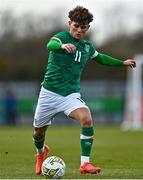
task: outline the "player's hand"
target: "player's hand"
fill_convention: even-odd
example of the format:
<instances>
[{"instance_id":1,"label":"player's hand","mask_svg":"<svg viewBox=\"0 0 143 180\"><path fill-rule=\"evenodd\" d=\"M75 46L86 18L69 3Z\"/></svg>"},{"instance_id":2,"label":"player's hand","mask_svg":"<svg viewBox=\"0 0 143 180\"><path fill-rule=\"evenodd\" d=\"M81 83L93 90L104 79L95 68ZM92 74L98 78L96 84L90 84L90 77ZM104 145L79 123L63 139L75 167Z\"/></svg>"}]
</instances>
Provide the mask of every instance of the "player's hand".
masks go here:
<instances>
[{"instance_id":1,"label":"player's hand","mask_svg":"<svg viewBox=\"0 0 143 180\"><path fill-rule=\"evenodd\" d=\"M67 52L71 53L75 52L76 48L74 45L69 43L70 44L62 44L61 48L66 50Z\"/></svg>"},{"instance_id":2,"label":"player's hand","mask_svg":"<svg viewBox=\"0 0 143 180\"><path fill-rule=\"evenodd\" d=\"M124 65L127 66L132 67L130 68L135 68L136 66L136 62L132 59L128 59L124 61Z\"/></svg>"}]
</instances>

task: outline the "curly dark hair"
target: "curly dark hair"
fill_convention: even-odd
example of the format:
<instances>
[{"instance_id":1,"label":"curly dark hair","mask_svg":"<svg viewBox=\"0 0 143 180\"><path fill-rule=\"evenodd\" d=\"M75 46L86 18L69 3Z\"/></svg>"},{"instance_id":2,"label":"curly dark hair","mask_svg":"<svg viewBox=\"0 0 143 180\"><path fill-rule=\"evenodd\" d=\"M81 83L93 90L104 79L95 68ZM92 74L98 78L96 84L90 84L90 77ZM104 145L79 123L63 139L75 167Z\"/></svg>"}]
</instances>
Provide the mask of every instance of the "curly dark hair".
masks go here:
<instances>
[{"instance_id":1,"label":"curly dark hair","mask_svg":"<svg viewBox=\"0 0 143 180\"><path fill-rule=\"evenodd\" d=\"M69 17L71 21L74 21L78 23L79 24L88 24L93 21L93 16L89 11L89 10L81 6L76 6L73 10L69 11L69 13L68 17Z\"/></svg>"}]
</instances>

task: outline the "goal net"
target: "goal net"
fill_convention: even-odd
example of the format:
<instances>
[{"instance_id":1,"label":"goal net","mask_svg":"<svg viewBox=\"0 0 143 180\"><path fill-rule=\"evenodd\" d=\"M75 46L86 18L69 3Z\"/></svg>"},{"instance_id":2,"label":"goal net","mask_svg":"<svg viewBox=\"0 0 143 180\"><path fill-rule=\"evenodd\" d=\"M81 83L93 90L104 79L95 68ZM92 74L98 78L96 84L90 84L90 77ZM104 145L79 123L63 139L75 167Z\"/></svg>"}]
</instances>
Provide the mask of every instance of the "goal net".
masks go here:
<instances>
[{"instance_id":1,"label":"goal net","mask_svg":"<svg viewBox=\"0 0 143 180\"><path fill-rule=\"evenodd\" d=\"M142 78L143 60L143 54L139 54L134 57L135 61L136 61L137 67L133 69L129 68L128 67L127 76L126 88L125 101L125 112L123 121L121 125L121 128L125 130L132 129L142 129L143 127L143 107L142 88Z\"/></svg>"}]
</instances>

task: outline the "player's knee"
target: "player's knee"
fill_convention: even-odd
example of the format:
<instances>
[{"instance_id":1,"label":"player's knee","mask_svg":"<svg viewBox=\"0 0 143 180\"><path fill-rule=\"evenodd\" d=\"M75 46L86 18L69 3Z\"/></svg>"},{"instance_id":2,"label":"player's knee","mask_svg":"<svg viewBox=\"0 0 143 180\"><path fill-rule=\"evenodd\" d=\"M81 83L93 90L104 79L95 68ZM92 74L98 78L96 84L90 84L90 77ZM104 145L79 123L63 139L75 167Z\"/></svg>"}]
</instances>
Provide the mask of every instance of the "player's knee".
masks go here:
<instances>
[{"instance_id":1,"label":"player's knee","mask_svg":"<svg viewBox=\"0 0 143 180\"><path fill-rule=\"evenodd\" d=\"M91 127L93 124L92 119L88 117L84 117L83 119L82 117L81 124L83 127Z\"/></svg>"},{"instance_id":2,"label":"player's knee","mask_svg":"<svg viewBox=\"0 0 143 180\"><path fill-rule=\"evenodd\" d=\"M34 133L35 136L40 137L46 134L45 133L45 132L47 128L35 128Z\"/></svg>"}]
</instances>

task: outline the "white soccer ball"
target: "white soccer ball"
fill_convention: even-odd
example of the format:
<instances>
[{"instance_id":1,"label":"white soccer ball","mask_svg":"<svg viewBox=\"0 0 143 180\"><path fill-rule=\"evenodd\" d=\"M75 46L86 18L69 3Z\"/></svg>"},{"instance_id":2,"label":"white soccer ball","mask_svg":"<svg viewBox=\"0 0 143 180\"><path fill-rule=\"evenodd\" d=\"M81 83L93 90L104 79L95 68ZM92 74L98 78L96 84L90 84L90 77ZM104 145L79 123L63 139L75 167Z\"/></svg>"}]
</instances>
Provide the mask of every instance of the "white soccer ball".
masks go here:
<instances>
[{"instance_id":1,"label":"white soccer ball","mask_svg":"<svg viewBox=\"0 0 143 180\"><path fill-rule=\"evenodd\" d=\"M42 175L46 177L47 178L55 179L59 179L63 177L65 173L65 170L66 166L64 161L60 158L56 156L53 156L46 158L43 163L42 166Z\"/></svg>"}]
</instances>

